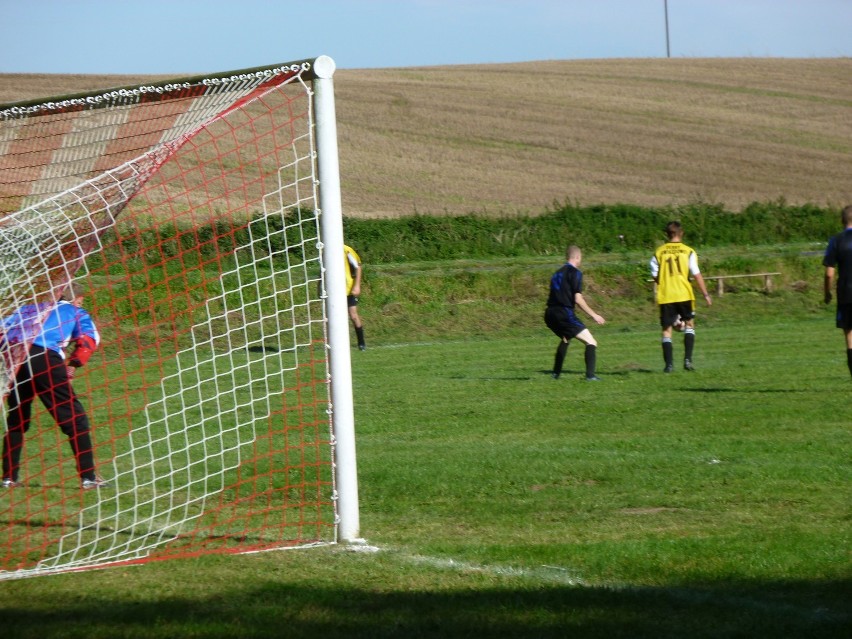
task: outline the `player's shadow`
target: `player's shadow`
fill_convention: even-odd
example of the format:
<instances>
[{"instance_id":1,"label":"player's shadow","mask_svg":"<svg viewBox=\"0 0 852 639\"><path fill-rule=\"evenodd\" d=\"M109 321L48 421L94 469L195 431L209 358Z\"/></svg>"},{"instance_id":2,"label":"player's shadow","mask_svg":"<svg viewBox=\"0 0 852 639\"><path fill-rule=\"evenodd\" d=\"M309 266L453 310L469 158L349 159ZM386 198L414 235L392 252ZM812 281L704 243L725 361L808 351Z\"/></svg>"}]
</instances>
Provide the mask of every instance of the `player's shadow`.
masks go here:
<instances>
[{"instance_id":1,"label":"player's shadow","mask_svg":"<svg viewBox=\"0 0 852 639\"><path fill-rule=\"evenodd\" d=\"M459 381L528 381L532 378L528 376L477 376L455 375L450 375L448 379Z\"/></svg>"},{"instance_id":2,"label":"player's shadow","mask_svg":"<svg viewBox=\"0 0 852 639\"><path fill-rule=\"evenodd\" d=\"M633 368L628 370L618 370L602 372L598 371L597 376L603 379L608 378L625 378L632 374L637 373L645 374L655 372L649 369ZM585 376L585 370L577 370L563 369L560 378L574 376ZM552 370L539 370L538 373L544 376L552 377Z\"/></svg>"},{"instance_id":3,"label":"player's shadow","mask_svg":"<svg viewBox=\"0 0 852 639\"><path fill-rule=\"evenodd\" d=\"M252 353L258 353L279 352L281 349L275 346L259 345L247 347L247 352Z\"/></svg>"},{"instance_id":4,"label":"player's shadow","mask_svg":"<svg viewBox=\"0 0 852 639\"><path fill-rule=\"evenodd\" d=\"M800 393L810 392L804 389L770 389L760 388L752 389L720 387L703 387L699 388L691 387L689 388L682 388L678 390L687 392L704 393L740 393L763 394L777 394Z\"/></svg>"}]
</instances>

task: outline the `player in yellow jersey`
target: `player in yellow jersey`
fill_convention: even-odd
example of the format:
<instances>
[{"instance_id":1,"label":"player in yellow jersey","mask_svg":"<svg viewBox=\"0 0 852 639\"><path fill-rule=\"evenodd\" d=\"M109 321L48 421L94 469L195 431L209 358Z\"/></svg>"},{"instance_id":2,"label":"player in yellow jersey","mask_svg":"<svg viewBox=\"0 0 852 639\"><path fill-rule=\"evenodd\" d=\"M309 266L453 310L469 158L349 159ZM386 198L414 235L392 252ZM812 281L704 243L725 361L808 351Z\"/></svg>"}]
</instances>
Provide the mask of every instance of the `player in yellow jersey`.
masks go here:
<instances>
[{"instance_id":1,"label":"player in yellow jersey","mask_svg":"<svg viewBox=\"0 0 852 639\"><path fill-rule=\"evenodd\" d=\"M682 242L683 230L681 223L677 221L668 222L665 230L668 241L657 249L650 262L651 274L657 285L657 303L659 308L662 331L662 347L665 364L664 372L669 373L673 371L673 353L672 334L673 326L679 316L685 322L684 339L684 369L690 371L695 370L692 362L695 338L694 322L695 312L695 296L689 276L693 277L708 306L713 304L698 266L697 256L694 250Z\"/></svg>"},{"instance_id":2,"label":"player in yellow jersey","mask_svg":"<svg viewBox=\"0 0 852 639\"><path fill-rule=\"evenodd\" d=\"M357 308L360 294L362 275L362 263L360 257L351 247L344 245L344 252L346 265L345 272L346 281L347 301L349 316L355 330L358 346L362 352L366 349L363 326Z\"/></svg>"}]
</instances>

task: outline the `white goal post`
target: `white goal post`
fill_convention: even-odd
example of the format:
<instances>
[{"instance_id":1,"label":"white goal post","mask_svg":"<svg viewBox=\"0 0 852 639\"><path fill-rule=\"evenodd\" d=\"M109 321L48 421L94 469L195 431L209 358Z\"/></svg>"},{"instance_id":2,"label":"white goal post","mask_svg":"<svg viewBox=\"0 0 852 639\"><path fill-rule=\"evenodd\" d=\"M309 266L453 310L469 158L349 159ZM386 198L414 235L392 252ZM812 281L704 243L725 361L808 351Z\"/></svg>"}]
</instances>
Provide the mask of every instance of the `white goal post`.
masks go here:
<instances>
[{"instance_id":1,"label":"white goal post","mask_svg":"<svg viewBox=\"0 0 852 639\"><path fill-rule=\"evenodd\" d=\"M332 382L331 388L333 421L337 450L335 461L338 491L339 537L346 541L357 541L360 532L353 400L349 338L349 324L345 281L341 278L326 278L326 304L329 321L329 351ZM315 60L315 108L317 127L318 174L320 186L321 225L324 249L323 254L326 269L334 273L343 273L345 268L341 195L335 102L332 78L335 70L335 63L327 55Z\"/></svg>"},{"instance_id":2,"label":"white goal post","mask_svg":"<svg viewBox=\"0 0 852 639\"><path fill-rule=\"evenodd\" d=\"M332 59L324 55L316 59L0 106L0 380L3 398L3 486L0 490L0 520L6 542L0 553L0 579L219 552L246 552L359 540L360 530L349 330L344 278L343 228ZM72 290L86 290L81 302L64 301ZM94 352L82 359L80 348L94 345Z\"/></svg>"}]
</instances>

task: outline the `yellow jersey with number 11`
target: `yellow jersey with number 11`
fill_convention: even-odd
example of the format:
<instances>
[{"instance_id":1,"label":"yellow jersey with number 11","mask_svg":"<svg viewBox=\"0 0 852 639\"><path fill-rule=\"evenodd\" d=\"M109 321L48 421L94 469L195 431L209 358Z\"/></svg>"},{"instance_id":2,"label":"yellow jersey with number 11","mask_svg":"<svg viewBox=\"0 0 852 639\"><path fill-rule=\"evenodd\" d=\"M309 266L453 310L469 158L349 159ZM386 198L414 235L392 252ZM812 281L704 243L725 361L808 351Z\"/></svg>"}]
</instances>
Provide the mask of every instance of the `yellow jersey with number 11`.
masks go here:
<instances>
[{"instance_id":1,"label":"yellow jersey with number 11","mask_svg":"<svg viewBox=\"0 0 852 639\"><path fill-rule=\"evenodd\" d=\"M658 268L657 283L657 304L665 304L689 301L695 301L694 291L689 279L690 274L698 272L695 251L683 243L677 242L669 242L659 247L655 253Z\"/></svg>"}]
</instances>

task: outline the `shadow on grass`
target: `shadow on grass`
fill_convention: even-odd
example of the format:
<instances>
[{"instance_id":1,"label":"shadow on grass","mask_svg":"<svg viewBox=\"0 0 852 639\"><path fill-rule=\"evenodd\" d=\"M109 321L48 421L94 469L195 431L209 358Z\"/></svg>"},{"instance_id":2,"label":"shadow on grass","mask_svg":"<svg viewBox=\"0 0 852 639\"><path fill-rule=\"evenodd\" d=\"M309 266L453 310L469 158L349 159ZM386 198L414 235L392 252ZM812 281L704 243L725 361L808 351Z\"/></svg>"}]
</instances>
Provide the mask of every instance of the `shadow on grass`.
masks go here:
<instances>
[{"instance_id":1,"label":"shadow on grass","mask_svg":"<svg viewBox=\"0 0 852 639\"><path fill-rule=\"evenodd\" d=\"M768 394L780 394L803 393L808 393L813 392L803 389L751 389L736 387L729 388L723 387L707 387L697 388L692 387L688 388L680 388L679 390L687 392L704 393L729 393Z\"/></svg>"},{"instance_id":2,"label":"shadow on grass","mask_svg":"<svg viewBox=\"0 0 852 639\"><path fill-rule=\"evenodd\" d=\"M602 379L609 378L625 378L633 374L640 373L649 373L654 372L648 369L632 369L630 370L616 370L603 372L599 371L595 374ZM564 369L560 375L560 379L568 377L575 377L583 378L585 374L585 370L574 370ZM552 370L539 370L538 373L544 376L552 376Z\"/></svg>"},{"instance_id":3,"label":"shadow on grass","mask_svg":"<svg viewBox=\"0 0 852 639\"><path fill-rule=\"evenodd\" d=\"M247 352L252 353L261 353L278 352L281 350L276 346L258 345L254 345L246 348Z\"/></svg>"},{"instance_id":4,"label":"shadow on grass","mask_svg":"<svg viewBox=\"0 0 852 639\"><path fill-rule=\"evenodd\" d=\"M845 608L850 596L850 581L818 583L763 583L700 588L637 588L625 589L555 586L518 589L383 591L271 582L237 590L219 589L215 595L204 595L205 585L200 579L195 596L117 601L115 596L81 593L69 601L51 603L50 611L41 610L30 600L0 610L5 635L17 639L60 636L65 637L259 637L376 638L389 637L467 637L606 638L730 637L831 639L850 636L850 616Z\"/></svg>"},{"instance_id":5,"label":"shadow on grass","mask_svg":"<svg viewBox=\"0 0 852 639\"><path fill-rule=\"evenodd\" d=\"M449 375L448 379L459 381L530 381L534 377L521 375L513 376L480 376L458 375ZM636 373L650 373L655 372L648 369L633 369L629 370L620 370L605 372L597 372L597 376L602 379L609 378L624 378ZM567 379L576 378L582 380L585 375L585 371L577 370L563 369L558 379ZM538 376L547 377L552 377L552 369L542 369L535 372Z\"/></svg>"},{"instance_id":6,"label":"shadow on grass","mask_svg":"<svg viewBox=\"0 0 852 639\"><path fill-rule=\"evenodd\" d=\"M533 378L527 376L478 376L456 375L452 375L447 378L449 379L459 381L528 381Z\"/></svg>"}]
</instances>

